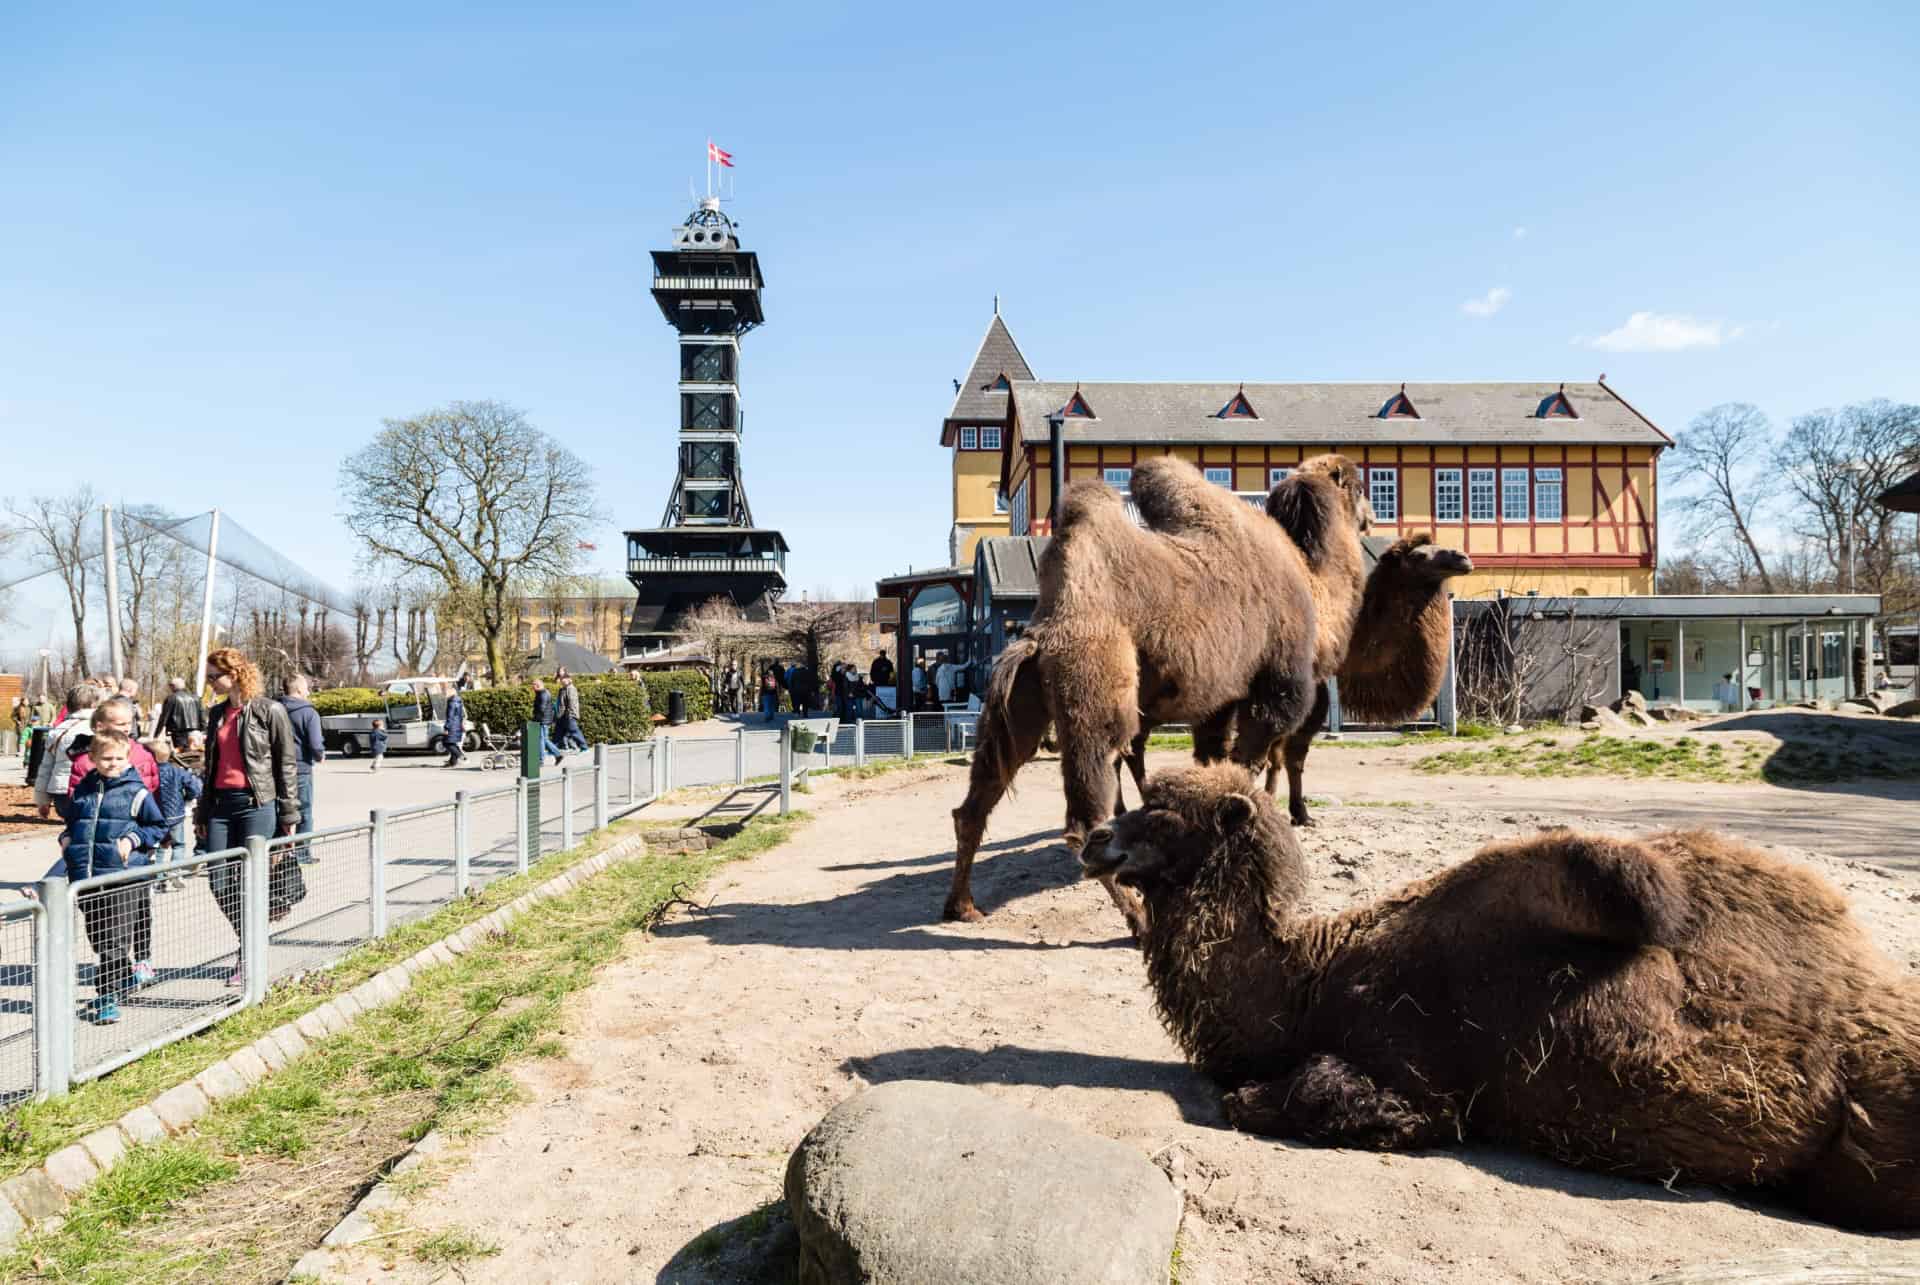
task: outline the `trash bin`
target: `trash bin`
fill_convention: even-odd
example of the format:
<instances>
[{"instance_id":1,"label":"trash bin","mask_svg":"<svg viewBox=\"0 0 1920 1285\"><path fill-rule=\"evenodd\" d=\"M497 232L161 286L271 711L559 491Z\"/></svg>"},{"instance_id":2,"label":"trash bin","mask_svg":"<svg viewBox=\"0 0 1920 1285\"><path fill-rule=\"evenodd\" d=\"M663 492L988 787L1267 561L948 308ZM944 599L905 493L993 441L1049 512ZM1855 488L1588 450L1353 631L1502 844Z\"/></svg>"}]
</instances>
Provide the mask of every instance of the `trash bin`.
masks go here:
<instances>
[{"instance_id":1,"label":"trash bin","mask_svg":"<svg viewBox=\"0 0 1920 1285\"><path fill-rule=\"evenodd\" d=\"M670 725L680 725L688 722L686 693L678 689L673 689L668 692L668 721Z\"/></svg>"}]
</instances>

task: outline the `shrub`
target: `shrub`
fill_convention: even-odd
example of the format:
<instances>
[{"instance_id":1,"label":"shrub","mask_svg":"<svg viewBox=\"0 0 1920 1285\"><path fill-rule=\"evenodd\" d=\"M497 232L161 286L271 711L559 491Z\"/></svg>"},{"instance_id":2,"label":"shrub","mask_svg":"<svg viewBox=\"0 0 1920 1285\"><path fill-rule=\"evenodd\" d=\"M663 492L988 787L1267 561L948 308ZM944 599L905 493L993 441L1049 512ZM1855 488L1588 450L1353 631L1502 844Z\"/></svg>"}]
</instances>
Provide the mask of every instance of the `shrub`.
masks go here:
<instances>
[{"instance_id":1,"label":"shrub","mask_svg":"<svg viewBox=\"0 0 1920 1285\"><path fill-rule=\"evenodd\" d=\"M652 732L651 708L647 687L623 674L576 677L575 684L580 693L582 729L590 743L639 741L647 739ZM464 696L469 726L477 727L483 722L495 733L514 734L533 716L533 692L531 686L515 685L468 691ZM549 689L558 700L558 684L549 683Z\"/></svg>"},{"instance_id":2,"label":"shrub","mask_svg":"<svg viewBox=\"0 0 1920 1285\"><path fill-rule=\"evenodd\" d=\"M689 721L699 721L713 717L714 704L710 681L706 673L700 670L670 670L644 673L644 683L654 709L664 714L668 708L668 692L679 689L686 694Z\"/></svg>"},{"instance_id":3,"label":"shrub","mask_svg":"<svg viewBox=\"0 0 1920 1285\"><path fill-rule=\"evenodd\" d=\"M357 687L339 687L315 693L310 700L319 715L324 716L371 713L376 714L385 713L384 694L371 688Z\"/></svg>"}]
</instances>

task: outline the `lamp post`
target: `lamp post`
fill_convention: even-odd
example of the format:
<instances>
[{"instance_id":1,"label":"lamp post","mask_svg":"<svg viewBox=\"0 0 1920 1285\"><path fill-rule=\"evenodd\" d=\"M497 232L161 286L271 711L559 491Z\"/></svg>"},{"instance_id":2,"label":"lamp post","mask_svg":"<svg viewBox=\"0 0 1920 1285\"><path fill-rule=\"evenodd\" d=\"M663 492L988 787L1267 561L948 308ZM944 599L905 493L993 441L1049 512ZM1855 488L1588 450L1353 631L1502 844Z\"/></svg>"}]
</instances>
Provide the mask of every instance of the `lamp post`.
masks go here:
<instances>
[{"instance_id":1,"label":"lamp post","mask_svg":"<svg viewBox=\"0 0 1920 1285\"><path fill-rule=\"evenodd\" d=\"M1848 555L1847 593L1852 594L1858 589L1855 575L1857 522L1861 481L1869 470L1865 462L1854 460L1844 466L1852 481L1847 514L1846 540Z\"/></svg>"}]
</instances>

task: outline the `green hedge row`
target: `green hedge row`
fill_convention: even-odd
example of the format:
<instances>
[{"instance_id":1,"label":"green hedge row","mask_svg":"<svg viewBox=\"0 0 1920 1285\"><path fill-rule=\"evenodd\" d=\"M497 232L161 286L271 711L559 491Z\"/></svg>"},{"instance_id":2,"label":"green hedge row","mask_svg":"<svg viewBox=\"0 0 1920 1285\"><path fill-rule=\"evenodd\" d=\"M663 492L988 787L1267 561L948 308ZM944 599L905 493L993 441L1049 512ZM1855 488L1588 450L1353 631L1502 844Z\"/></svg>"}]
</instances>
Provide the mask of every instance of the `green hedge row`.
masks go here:
<instances>
[{"instance_id":1,"label":"green hedge row","mask_svg":"<svg viewBox=\"0 0 1920 1285\"><path fill-rule=\"evenodd\" d=\"M382 694L374 689L357 687L341 687L322 691L312 695L311 702L321 716L370 713L379 714L386 712Z\"/></svg>"},{"instance_id":2,"label":"green hedge row","mask_svg":"<svg viewBox=\"0 0 1920 1285\"><path fill-rule=\"evenodd\" d=\"M652 734L652 708L647 687L623 674L579 677L574 682L580 693L582 730L590 743L642 741ZM483 722L496 732L514 732L533 716L533 693L530 686L518 685L467 691L463 696L468 724L476 729ZM558 699L558 684L549 682L549 691Z\"/></svg>"},{"instance_id":3,"label":"green hedge row","mask_svg":"<svg viewBox=\"0 0 1920 1285\"><path fill-rule=\"evenodd\" d=\"M668 711L668 693L673 690L680 690L686 693L689 720L696 721L712 718L714 711L714 700L710 682L705 672L698 670L671 670L658 672L646 672L643 676L654 710L663 714Z\"/></svg>"}]
</instances>

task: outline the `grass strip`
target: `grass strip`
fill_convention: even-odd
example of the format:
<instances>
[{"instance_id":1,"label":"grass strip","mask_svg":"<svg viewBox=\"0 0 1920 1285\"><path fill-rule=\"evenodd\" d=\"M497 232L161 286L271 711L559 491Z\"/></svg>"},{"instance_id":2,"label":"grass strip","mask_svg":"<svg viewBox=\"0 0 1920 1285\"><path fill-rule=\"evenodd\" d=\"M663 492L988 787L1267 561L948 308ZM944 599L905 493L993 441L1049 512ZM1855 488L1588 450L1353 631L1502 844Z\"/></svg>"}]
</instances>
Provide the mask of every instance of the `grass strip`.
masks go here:
<instances>
[{"instance_id":1,"label":"grass strip","mask_svg":"<svg viewBox=\"0 0 1920 1285\"><path fill-rule=\"evenodd\" d=\"M527 873L494 881L476 894L428 916L394 928L384 939L353 950L334 966L287 981L271 989L262 1004L241 1011L200 1033L156 1050L105 1077L77 1086L64 1098L18 1104L0 1118L0 1181L41 1164L46 1157L185 1081L284 1022L295 1019L444 936L480 918L640 828L639 821L618 821L570 850L544 858Z\"/></svg>"},{"instance_id":2,"label":"grass strip","mask_svg":"<svg viewBox=\"0 0 1920 1285\"><path fill-rule=\"evenodd\" d=\"M1600 776L1716 783L1764 782L1786 786L1828 783L1842 780L1910 776L1920 767L1914 760L1882 754L1864 754L1843 745L1784 744L1770 750L1763 742L1694 738L1628 738L1591 734L1574 743L1542 735L1479 749L1447 751L1422 758L1413 767L1423 773L1532 776Z\"/></svg>"},{"instance_id":3,"label":"grass strip","mask_svg":"<svg viewBox=\"0 0 1920 1285\"><path fill-rule=\"evenodd\" d=\"M619 863L579 888L540 903L448 965L422 971L399 1002L368 1013L250 1092L218 1105L191 1134L136 1148L77 1201L57 1230L30 1232L0 1264L0 1279L150 1285L183 1280L275 1282L348 1211L364 1189L432 1128L457 1136L479 1126L516 1099L516 1088L504 1065L516 1056L556 1056L563 1046L552 1038L565 997L589 984L600 967L617 957L662 904L698 885L719 866L777 846L804 818L797 814L756 820L713 850ZM443 1265L488 1254L492 1246L477 1236L448 1232L425 1238L403 1230L381 1238L385 1251Z\"/></svg>"}]
</instances>

